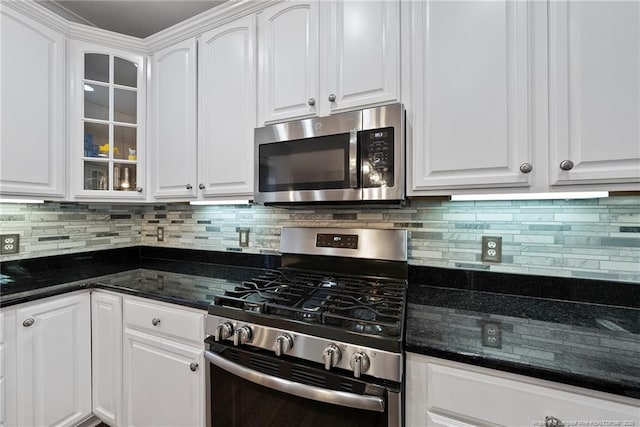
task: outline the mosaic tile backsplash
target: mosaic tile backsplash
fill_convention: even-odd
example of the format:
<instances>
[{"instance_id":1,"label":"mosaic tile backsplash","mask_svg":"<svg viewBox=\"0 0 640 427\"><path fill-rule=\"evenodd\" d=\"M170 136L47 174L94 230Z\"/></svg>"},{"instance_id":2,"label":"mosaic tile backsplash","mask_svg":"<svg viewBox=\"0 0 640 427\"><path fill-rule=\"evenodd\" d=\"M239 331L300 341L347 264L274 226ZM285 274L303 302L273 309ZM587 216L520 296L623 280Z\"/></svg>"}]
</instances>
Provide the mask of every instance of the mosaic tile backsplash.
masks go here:
<instances>
[{"instance_id":1,"label":"mosaic tile backsplash","mask_svg":"<svg viewBox=\"0 0 640 427\"><path fill-rule=\"evenodd\" d=\"M612 280L640 283L640 196L623 196L603 199L538 201L453 202L433 199L412 200L407 207L399 209L284 209L256 205L236 206L191 206L187 204L123 205L72 203L46 203L42 205L0 204L0 233L20 233L20 254L1 256L3 261L68 253L140 245L256 253L277 253L281 226L393 227L409 229L409 260L410 264L467 269L484 268L499 272ZM481 238L485 235L503 237L502 263L483 263L480 259ZM239 229L249 229L249 247L239 247ZM164 227L164 242L157 241L157 227Z\"/></svg>"}]
</instances>

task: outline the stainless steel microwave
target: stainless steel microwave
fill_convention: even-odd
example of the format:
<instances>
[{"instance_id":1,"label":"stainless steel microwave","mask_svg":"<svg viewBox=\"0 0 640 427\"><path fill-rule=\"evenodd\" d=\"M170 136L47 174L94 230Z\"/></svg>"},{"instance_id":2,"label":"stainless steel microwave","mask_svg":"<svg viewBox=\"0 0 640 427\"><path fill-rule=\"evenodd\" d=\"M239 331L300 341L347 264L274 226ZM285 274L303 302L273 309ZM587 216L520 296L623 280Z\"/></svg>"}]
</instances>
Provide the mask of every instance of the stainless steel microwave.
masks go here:
<instances>
[{"instance_id":1,"label":"stainless steel microwave","mask_svg":"<svg viewBox=\"0 0 640 427\"><path fill-rule=\"evenodd\" d=\"M255 129L254 201L263 204L384 202L401 202L405 197L405 115L403 105L397 103L384 106L336 114L327 117L313 118L271 125Z\"/></svg>"}]
</instances>

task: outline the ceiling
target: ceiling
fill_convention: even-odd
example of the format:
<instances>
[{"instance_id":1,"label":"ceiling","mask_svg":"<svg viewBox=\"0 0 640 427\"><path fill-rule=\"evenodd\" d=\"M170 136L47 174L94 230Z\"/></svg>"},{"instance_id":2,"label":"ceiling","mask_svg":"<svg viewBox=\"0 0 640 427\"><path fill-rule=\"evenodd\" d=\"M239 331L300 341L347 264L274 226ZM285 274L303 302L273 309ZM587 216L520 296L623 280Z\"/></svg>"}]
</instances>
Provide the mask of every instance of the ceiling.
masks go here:
<instances>
[{"instance_id":1,"label":"ceiling","mask_svg":"<svg viewBox=\"0 0 640 427\"><path fill-rule=\"evenodd\" d=\"M224 0L85 0L37 0L41 4L69 21L88 25L140 38L144 38L169 27L188 18L224 3Z\"/></svg>"}]
</instances>

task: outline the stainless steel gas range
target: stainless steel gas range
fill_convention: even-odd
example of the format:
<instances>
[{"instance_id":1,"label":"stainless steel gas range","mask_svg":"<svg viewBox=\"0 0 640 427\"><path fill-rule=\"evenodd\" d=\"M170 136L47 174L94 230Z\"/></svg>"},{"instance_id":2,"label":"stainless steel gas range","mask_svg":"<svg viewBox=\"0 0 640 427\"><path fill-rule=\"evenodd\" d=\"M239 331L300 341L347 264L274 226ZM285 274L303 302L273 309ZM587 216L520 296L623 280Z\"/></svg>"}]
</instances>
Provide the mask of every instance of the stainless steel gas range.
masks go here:
<instances>
[{"instance_id":1,"label":"stainless steel gas range","mask_svg":"<svg viewBox=\"0 0 640 427\"><path fill-rule=\"evenodd\" d=\"M206 332L208 381L208 424L215 426L402 426L403 351L402 345L407 278L407 230L310 228L283 228L281 238L282 267L278 270L270 270L215 299L208 309Z\"/></svg>"}]
</instances>

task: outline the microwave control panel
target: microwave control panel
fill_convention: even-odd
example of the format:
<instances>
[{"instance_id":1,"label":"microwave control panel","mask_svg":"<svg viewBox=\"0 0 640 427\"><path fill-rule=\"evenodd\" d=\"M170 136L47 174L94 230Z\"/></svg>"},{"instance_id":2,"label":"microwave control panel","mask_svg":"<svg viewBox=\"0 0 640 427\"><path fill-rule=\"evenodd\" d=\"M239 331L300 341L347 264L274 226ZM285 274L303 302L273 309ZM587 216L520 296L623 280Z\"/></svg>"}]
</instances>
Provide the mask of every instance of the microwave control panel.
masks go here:
<instances>
[{"instance_id":1,"label":"microwave control panel","mask_svg":"<svg viewBox=\"0 0 640 427\"><path fill-rule=\"evenodd\" d=\"M361 145L362 161L362 188L390 187L394 186L394 127L382 128L362 131Z\"/></svg>"}]
</instances>

